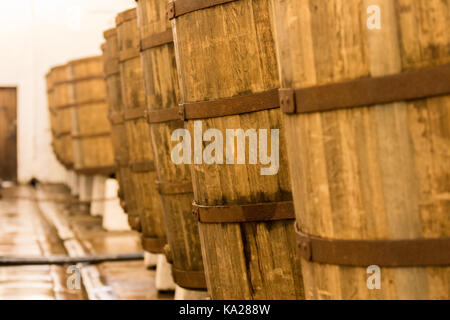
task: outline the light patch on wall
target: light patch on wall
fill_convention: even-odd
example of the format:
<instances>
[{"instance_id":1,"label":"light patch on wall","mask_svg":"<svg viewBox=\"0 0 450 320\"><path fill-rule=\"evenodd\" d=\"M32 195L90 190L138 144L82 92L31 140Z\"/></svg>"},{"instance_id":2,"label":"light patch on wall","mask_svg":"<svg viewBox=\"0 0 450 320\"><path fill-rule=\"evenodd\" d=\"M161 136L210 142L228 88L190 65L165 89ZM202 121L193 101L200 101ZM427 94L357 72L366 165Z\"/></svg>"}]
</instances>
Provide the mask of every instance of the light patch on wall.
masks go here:
<instances>
[{"instance_id":1,"label":"light patch on wall","mask_svg":"<svg viewBox=\"0 0 450 320\"><path fill-rule=\"evenodd\" d=\"M45 75L51 67L81 57L99 54L103 31L114 26L114 21L116 14L136 5L134 0L21 0L7 1L3 0L0 4L0 40L3 50L0 51L0 85L18 85L18 143L19 181L26 182L33 177L45 182L63 182L65 178L65 172L62 167L58 165L51 148L51 132L49 126L46 92Z\"/></svg>"},{"instance_id":2,"label":"light patch on wall","mask_svg":"<svg viewBox=\"0 0 450 320\"><path fill-rule=\"evenodd\" d=\"M82 20L82 16L83 16L81 8L78 6L73 6L66 8L66 16L67 26L69 30L76 31L81 29Z\"/></svg>"}]
</instances>

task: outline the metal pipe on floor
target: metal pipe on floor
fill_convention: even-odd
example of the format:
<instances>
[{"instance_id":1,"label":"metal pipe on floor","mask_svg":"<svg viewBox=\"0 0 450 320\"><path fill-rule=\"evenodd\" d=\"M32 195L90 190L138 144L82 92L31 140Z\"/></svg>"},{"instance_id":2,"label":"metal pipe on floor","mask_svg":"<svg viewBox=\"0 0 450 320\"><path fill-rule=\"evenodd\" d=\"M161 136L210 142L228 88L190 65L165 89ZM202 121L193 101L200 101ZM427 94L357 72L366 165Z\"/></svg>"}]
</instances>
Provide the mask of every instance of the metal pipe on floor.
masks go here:
<instances>
[{"instance_id":1,"label":"metal pipe on floor","mask_svg":"<svg viewBox=\"0 0 450 320\"><path fill-rule=\"evenodd\" d=\"M79 257L71 257L64 255L57 255L42 257L14 257L0 256L0 267L15 266L40 265L72 265L80 263L93 264L97 264L105 262L139 261L144 259L144 253L127 253L125 254L104 254L90 255Z\"/></svg>"}]
</instances>

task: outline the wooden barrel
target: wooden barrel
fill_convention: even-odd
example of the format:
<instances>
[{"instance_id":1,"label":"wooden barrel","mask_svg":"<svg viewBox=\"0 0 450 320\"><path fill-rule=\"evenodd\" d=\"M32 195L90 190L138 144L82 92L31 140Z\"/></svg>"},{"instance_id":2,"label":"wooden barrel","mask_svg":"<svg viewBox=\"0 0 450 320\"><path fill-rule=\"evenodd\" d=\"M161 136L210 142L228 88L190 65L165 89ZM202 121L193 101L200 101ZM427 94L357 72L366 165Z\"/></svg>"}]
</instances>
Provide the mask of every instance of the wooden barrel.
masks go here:
<instances>
[{"instance_id":1,"label":"wooden barrel","mask_svg":"<svg viewBox=\"0 0 450 320\"><path fill-rule=\"evenodd\" d=\"M68 69L67 65L61 65L51 69L53 81L53 105L55 113L55 126L54 131L56 140L55 147L57 151L57 156L62 164L68 169L72 169L74 164L73 155L73 142L71 134L72 121L71 108L69 93Z\"/></svg>"},{"instance_id":2,"label":"wooden barrel","mask_svg":"<svg viewBox=\"0 0 450 320\"><path fill-rule=\"evenodd\" d=\"M114 170L114 159L112 147L110 124L108 118L108 105L106 101L106 87L104 79L103 66L103 60L102 56L95 56L72 61L68 63L69 87L70 106L72 114L72 125L71 132L73 141L74 159L74 168L77 173L89 175L98 174L111 174Z\"/></svg>"},{"instance_id":3,"label":"wooden barrel","mask_svg":"<svg viewBox=\"0 0 450 320\"><path fill-rule=\"evenodd\" d=\"M119 194L122 206L129 217L129 223L132 228L136 230L140 230L139 216L134 186L132 180L131 171L129 165L129 151L126 131L123 116L123 107L121 86L119 64L119 55L117 33L115 28L104 31L104 37L106 41L103 47L104 69L109 109L109 118L111 125L112 140L116 165L117 169L116 174L119 184L120 189Z\"/></svg>"},{"instance_id":4,"label":"wooden barrel","mask_svg":"<svg viewBox=\"0 0 450 320\"><path fill-rule=\"evenodd\" d=\"M310 299L450 299L450 293L450 77L450 2L438 0L331 0L315 1L314 7L307 0L292 0L288 2L275 1L274 13L282 83L280 94L285 121L298 231L298 240L303 269L306 296ZM382 25L377 28L377 18Z\"/></svg>"},{"instance_id":5,"label":"wooden barrel","mask_svg":"<svg viewBox=\"0 0 450 320\"><path fill-rule=\"evenodd\" d=\"M180 97L171 26L166 14L167 0L138 0L138 7L139 25L141 40L141 55L147 100L148 118L155 157L157 172L157 184L163 205L164 221L166 226L168 245L167 250L168 260L172 262L172 272L175 283L181 287L188 289L201 290L206 290L206 285L197 222L191 213L193 196L192 182L189 165L175 165L171 159L171 152L176 143L171 141L171 135L175 130L184 128L184 124L178 114L178 104ZM172 113L166 118L167 112Z\"/></svg>"},{"instance_id":6,"label":"wooden barrel","mask_svg":"<svg viewBox=\"0 0 450 320\"><path fill-rule=\"evenodd\" d=\"M140 217L140 222L142 230L142 243L145 250L151 253L163 253L164 246L167 242L163 223L161 201L155 185L156 174L153 151L149 131L149 125L146 120L146 104L142 69L139 48L139 37L136 8L121 13L116 17L119 51L119 66L121 78L122 96L124 107L124 118L129 148L129 162L136 194L136 203Z\"/></svg>"},{"instance_id":7,"label":"wooden barrel","mask_svg":"<svg viewBox=\"0 0 450 320\"><path fill-rule=\"evenodd\" d=\"M178 0L169 4L168 13L172 21L181 94L180 114L186 120L185 126L189 131L194 146L191 169L195 199L194 210L199 220L199 228L208 288L213 299L303 299L303 290L301 272L296 250L293 225L294 214L283 132L279 133L279 144L265 149L274 149L273 154L279 149L279 170L269 173L264 157L255 162L253 158L259 154L254 143L251 152L243 151L237 160L237 152L233 154L222 149L234 149L236 138L226 142L227 130L242 130L244 148L248 151L245 134L254 142L260 140L270 146L272 141L276 141L277 130L282 129L277 90L279 83L273 34L271 29L269 0L209 1ZM217 142L216 156L202 162L202 144L196 137ZM229 147L220 149L220 140ZM212 143L205 142L205 152ZM203 136L200 131L209 133Z\"/></svg>"}]
</instances>

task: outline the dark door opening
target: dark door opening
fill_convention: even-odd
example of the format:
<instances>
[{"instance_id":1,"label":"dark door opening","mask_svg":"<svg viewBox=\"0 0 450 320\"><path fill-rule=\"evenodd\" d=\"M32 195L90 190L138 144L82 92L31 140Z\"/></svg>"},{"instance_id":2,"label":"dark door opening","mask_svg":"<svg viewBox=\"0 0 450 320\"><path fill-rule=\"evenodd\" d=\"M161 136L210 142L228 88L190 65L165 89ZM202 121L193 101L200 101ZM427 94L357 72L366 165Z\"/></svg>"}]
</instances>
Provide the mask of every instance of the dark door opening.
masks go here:
<instances>
[{"instance_id":1,"label":"dark door opening","mask_svg":"<svg viewBox=\"0 0 450 320\"><path fill-rule=\"evenodd\" d=\"M0 87L0 180L7 181L17 181L17 87Z\"/></svg>"}]
</instances>

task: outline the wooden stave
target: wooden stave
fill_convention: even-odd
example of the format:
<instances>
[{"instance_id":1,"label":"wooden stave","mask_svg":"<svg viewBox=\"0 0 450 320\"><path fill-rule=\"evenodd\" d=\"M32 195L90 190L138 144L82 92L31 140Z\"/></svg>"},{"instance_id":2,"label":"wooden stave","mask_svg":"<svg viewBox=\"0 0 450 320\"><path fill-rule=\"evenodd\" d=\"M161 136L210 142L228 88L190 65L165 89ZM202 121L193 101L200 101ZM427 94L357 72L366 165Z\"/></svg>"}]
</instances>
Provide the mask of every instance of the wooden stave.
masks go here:
<instances>
[{"instance_id":1,"label":"wooden stave","mask_svg":"<svg viewBox=\"0 0 450 320\"><path fill-rule=\"evenodd\" d=\"M168 244L171 252L168 260L172 260L172 268L186 272L199 273L204 272L197 223L191 212L191 205L193 197L192 185L190 192L183 192L176 194L168 194L159 189L162 204ZM177 107L179 99L179 90L174 49L172 42L151 48L141 49L141 55L147 100L148 112ZM180 128L184 128L184 123L179 119L161 123L151 123L150 128L157 171L158 181L164 183L182 184L187 182L191 185L190 171L188 165L173 165L171 158L171 147L170 136L173 131ZM138 15L141 43L143 39L172 30L166 14L166 1L162 0L154 1L138 0ZM190 287L191 284L181 281L175 277L175 281L178 285L187 289L200 289ZM154 72L158 72L158 76L154 76ZM206 291L206 285L199 285L203 287Z\"/></svg>"},{"instance_id":2,"label":"wooden stave","mask_svg":"<svg viewBox=\"0 0 450 320\"><path fill-rule=\"evenodd\" d=\"M128 159L129 155L128 144L125 126L123 121L117 121L112 117L115 115L120 119L123 112L123 108L118 57L117 30L114 28L104 32L105 43L103 53L104 60L105 78L107 93L109 104L109 117L111 125L111 136L117 169L116 172L116 177L119 183L121 199L121 205L128 216L129 223L132 229L140 231L140 222L136 204L134 187L131 178L131 173L128 166L129 161Z\"/></svg>"},{"instance_id":3,"label":"wooden stave","mask_svg":"<svg viewBox=\"0 0 450 320\"><path fill-rule=\"evenodd\" d=\"M425 170L427 161L439 161L445 152L445 144L440 144L441 155L431 152L426 136L437 134L444 141L449 139L432 121L423 119L428 125L420 124L420 115L448 118L445 108L438 109L439 105L450 105L448 97L434 98L310 114L284 116L289 150L293 150L301 144L308 147L306 155L289 153L290 159L297 222L302 231L322 238L354 240L394 240L421 238L450 237L444 221L439 228L439 216L444 204L424 193L426 185L437 185L439 170ZM274 2L278 40L280 68L283 88L299 88L360 78L381 76L424 67L448 63L450 59L448 51L449 40L438 37L438 32L450 27L441 14L449 11L441 1L365 1L353 0L348 2L330 1L328 7L322 3L316 7L317 14L310 11L305 1L294 0L289 9L281 4ZM366 267L343 266L302 261L305 278L305 290L309 299L449 299L449 267L411 267L389 268L381 266L381 290L368 290ZM356 42L352 44L342 42L338 39L328 39L329 43L322 41L322 52L331 52L334 56L324 55L315 63L305 57L313 57L318 48L313 39L324 39L332 26L334 33L346 34ZM368 31L366 25L366 10L369 5L379 5L382 10L382 30ZM320 14L322 20L341 21L337 13L330 8L339 6L351 23L345 25L331 24L321 29L314 23ZM301 26L306 29L302 48L292 31ZM428 35L421 26L428 23L427 17L441 23L434 25L435 33L430 30ZM291 43L298 54L294 55L281 44ZM313 185L320 185L335 192L321 193ZM339 160L338 165L331 166L325 155ZM328 224L320 225L313 217L319 215ZM405 195L401 196L395 188L401 185L408 186L402 189ZM328 169L347 174L327 175ZM323 206L311 204L312 198L317 198ZM407 30L419 30L420 36L410 34ZM329 137L328 145L319 139L325 135ZM412 199L419 199L428 205L420 206ZM285 21L296 21L289 30ZM304 134L306 130L314 135L316 140ZM299 65L308 66L303 72L299 72ZM337 192L333 186L339 185L344 191ZM341 66L341 70L333 69L332 64ZM332 220L330 208L332 202L334 207ZM305 161L313 156L316 162ZM419 156L421 147L425 156ZM311 150L324 150L314 154ZM428 172L426 177L418 172ZM397 123L398 127L396 132L393 123ZM333 194L341 195L338 200ZM418 27L410 28L411 23ZM354 55L348 60L351 51ZM349 167L350 159L354 164ZM342 48L341 52L334 48Z\"/></svg>"},{"instance_id":4,"label":"wooden stave","mask_svg":"<svg viewBox=\"0 0 450 320\"><path fill-rule=\"evenodd\" d=\"M64 108L69 102L68 84L66 82L68 79L68 75L67 71L68 67L66 64L52 68L51 71L54 78L53 82L54 108L56 112L56 120L55 132L57 135L57 141L55 145L58 151L57 156L62 164L69 170L73 168L73 142L70 134L71 128L71 114L69 109Z\"/></svg>"},{"instance_id":5,"label":"wooden stave","mask_svg":"<svg viewBox=\"0 0 450 320\"><path fill-rule=\"evenodd\" d=\"M166 242L166 236L163 223L162 208L162 204L156 189L156 172L153 170L144 170L144 172L133 172L133 164L148 163L154 163L154 159L150 136L148 133L149 128L148 124L144 118L140 118L129 120L125 120L125 125L130 153L129 158L133 184L136 192L136 205L140 219L143 246L146 251L157 254L163 253L163 247L162 242ZM119 51L119 65L121 80L122 94L124 106L124 114L129 110L139 108L145 108L145 95L143 82L142 69L139 51L139 33L137 25L137 20L136 9L131 9L120 13L116 18L116 25L118 37ZM131 56L121 59L121 54L133 51ZM132 74L129 73L133 70Z\"/></svg>"},{"instance_id":6,"label":"wooden stave","mask_svg":"<svg viewBox=\"0 0 450 320\"><path fill-rule=\"evenodd\" d=\"M303 299L303 291L299 261L295 254L294 234L292 221L277 221L234 224L208 224L200 223L199 227L208 286L213 299ZM212 36L210 28L215 25L212 18L208 23L207 18L217 15L225 21L224 14L249 9L250 1L238 1L195 12L191 12L172 20L173 29L176 30L176 51L183 102L199 101L224 98L251 92L255 93L277 88L276 64L273 53L272 59L265 57L267 66L273 70L258 70L272 78L264 85L258 84L259 88L241 88L241 92L214 92L215 97L207 94L193 94L196 90L201 91L195 84L214 83L214 78L209 81L185 84L182 82L189 78L189 74L196 74L191 70L184 70L183 58L188 59L188 54L183 55L183 50L189 51L191 57L203 56L216 57L219 63L228 58L219 51L209 52L194 51L200 47L192 41L189 49L183 41L190 35L182 32L187 29L193 37L207 33L210 40ZM195 199L197 203L209 205L230 204L237 203L242 204L255 202L291 200L288 172L283 169L281 181L272 184L282 184L273 191L254 192L251 199L240 194L233 199L233 192L244 193L235 185L235 190L228 189L228 194L211 195L202 184L202 176L210 174L209 189L223 188L223 185L211 178L212 171L217 175L224 169L192 166ZM248 251L253 240L253 251L257 247L254 238L259 233L259 242L263 233L268 231L269 237L274 237L277 232L283 243L283 247L273 250L277 256L274 260L287 262L277 266L285 273L275 280L276 276L268 272L262 273L267 285L264 289L260 273L252 275L247 269L242 241L246 241ZM208 128L227 128L242 127L241 119L250 123L253 129L256 123L262 127L281 127L281 116L279 110L268 110L242 115L202 120L204 131ZM222 242L238 248L236 252L230 255L225 247L221 248L221 254L229 255L227 261L215 260L214 251L218 250L217 243L211 241L216 235L224 233L226 228L226 234L242 234L247 236L245 240L241 237L223 238ZM268 1L253 1L259 9L268 10ZM186 121L185 126L193 136L193 121ZM234 83L234 77L232 76L222 83ZM201 23L205 26L204 30L194 29ZM273 246L276 241L266 242L267 247ZM248 266L255 271L257 262L253 266L251 261ZM236 61L231 60L227 66L233 66ZM238 61L243 60L242 56L235 57ZM260 180L257 176L253 174L252 178ZM229 176L241 176L236 173ZM253 281L253 288L248 285ZM230 264L233 255L235 260ZM282 164L287 159L281 159ZM244 17L238 17L243 21ZM282 139L282 151L284 143Z\"/></svg>"}]
</instances>

